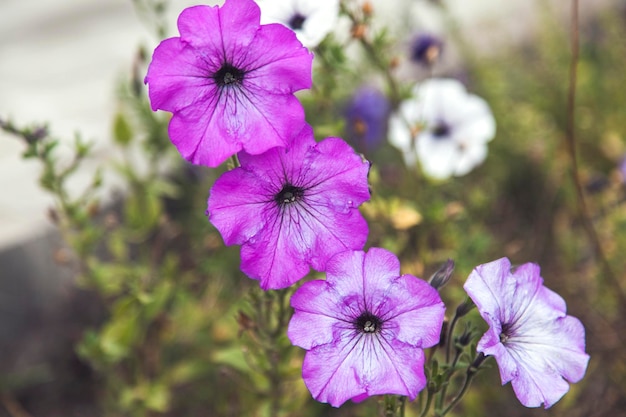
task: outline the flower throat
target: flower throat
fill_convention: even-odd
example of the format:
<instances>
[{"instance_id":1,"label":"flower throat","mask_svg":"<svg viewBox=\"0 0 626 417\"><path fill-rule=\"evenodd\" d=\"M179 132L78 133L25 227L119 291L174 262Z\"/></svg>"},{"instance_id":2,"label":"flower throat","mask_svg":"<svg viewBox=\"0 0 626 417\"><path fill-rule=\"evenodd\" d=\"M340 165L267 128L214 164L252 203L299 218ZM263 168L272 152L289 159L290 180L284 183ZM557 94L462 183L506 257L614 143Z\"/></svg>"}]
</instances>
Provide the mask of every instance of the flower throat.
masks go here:
<instances>
[{"instance_id":1,"label":"flower throat","mask_svg":"<svg viewBox=\"0 0 626 417\"><path fill-rule=\"evenodd\" d=\"M245 72L235 67L229 63L224 63L220 69L212 76L216 83L220 87L229 87L239 85L241 84L244 78Z\"/></svg>"},{"instance_id":2,"label":"flower throat","mask_svg":"<svg viewBox=\"0 0 626 417\"><path fill-rule=\"evenodd\" d=\"M275 199L276 203L281 206L297 202L297 201L301 200L304 195L304 190L300 187L295 186L291 184L287 183L283 187L280 192L275 195Z\"/></svg>"}]
</instances>

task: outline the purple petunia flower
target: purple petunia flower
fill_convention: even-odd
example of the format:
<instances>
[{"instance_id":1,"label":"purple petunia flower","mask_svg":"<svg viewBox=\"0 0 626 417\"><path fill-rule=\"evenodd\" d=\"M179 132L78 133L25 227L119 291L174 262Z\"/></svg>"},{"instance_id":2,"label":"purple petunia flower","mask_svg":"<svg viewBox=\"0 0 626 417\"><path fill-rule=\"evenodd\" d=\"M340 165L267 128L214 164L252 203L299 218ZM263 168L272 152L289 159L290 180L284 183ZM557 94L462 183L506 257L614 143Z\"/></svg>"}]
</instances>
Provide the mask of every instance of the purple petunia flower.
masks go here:
<instances>
[{"instance_id":1,"label":"purple petunia flower","mask_svg":"<svg viewBox=\"0 0 626 417\"><path fill-rule=\"evenodd\" d=\"M366 153L375 149L379 146L386 137L387 127L387 123L390 112L390 104L386 97L379 90L372 87L361 87L353 95L347 105L345 110L346 128L346 138L358 151Z\"/></svg>"},{"instance_id":2,"label":"purple petunia flower","mask_svg":"<svg viewBox=\"0 0 626 417\"><path fill-rule=\"evenodd\" d=\"M411 46L411 60L419 64L426 66L431 66L438 61L443 49L443 41L439 37L426 33L424 33L417 36L414 40Z\"/></svg>"},{"instance_id":3,"label":"purple petunia flower","mask_svg":"<svg viewBox=\"0 0 626 417\"><path fill-rule=\"evenodd\" d=\"M531 263L524 264L513 270L507 257L474 268L463 287L477 306L478 310L490 327L478 343L477 350L487 355L493 355L497 361L503 385L511 381L515 394L522 404L528 407L538 407L543 403L546 408L550 407L569 390L569 382L577 382L584 376L589 358L585 351L585 334L583 325L577 318L566 315L566 304L560 296L543 285L539 266Z\"/></svg>"},{"instance_id":4,"label":"purple petunia flower","mask_svg":"<svg viewBox=\"0 0 626 417\"><path fill-rule=\"evenodd\" d=\"M361 249L367 240L368 226L357 207L369 198L368 179L369 163L363 160L340 138L328 138L318 143L314 140L312 127L306 125L288 148L275 148L256 156L243 153L239 155L241 166L223 174L214 184L208 202L208 213L213 224L221 233L227 245L241 244L241 268L249 277L260 280L262 289L276 289L288 287L308 273L310 268L323 270L328 259L338 252L348 249Z\"/></svg>"},{"instance_id":5,"label":"purple petunia flower","mask_svg":"<svg viewBox=\"0 0 626 417\"><path fill-rule=\"evenodd\" d=\"M404 395L413 400L426 384L423 349L433 346L439 342L445 307L436 290L424 281L410 275L400 275L400 264L395 255L385 249L371 248L367 253L360 251L344 251L327 262L327 279L307 282L293 294L291 304L295 311L288 328L288 336L292 343L307 350L303 364L302 378L315 399L338 407L349 399L360 401L372 395L393 394Z\"/></svg>"},{"instance_id":6,"label":"purple petunia flower","mask_svg":"<svg viewBox=\"0 0 626 417\"><path fill-rule=\"evenodd\" d=\"M169 127L170 138L183 157L193 163L215 167L242 149L251 154L259 154L275 146L287 146L293 133L299 131L305 122L303 109L293 92L311 87L312 54L298 41L293 31L279 24L260 25L260 9L253 0L227 0L222 7L198 6L187 8L179 15L178 24L180 36L166 39L156 48L146 76L152 108L173 112Z\"/></svg>"}]
</instances>

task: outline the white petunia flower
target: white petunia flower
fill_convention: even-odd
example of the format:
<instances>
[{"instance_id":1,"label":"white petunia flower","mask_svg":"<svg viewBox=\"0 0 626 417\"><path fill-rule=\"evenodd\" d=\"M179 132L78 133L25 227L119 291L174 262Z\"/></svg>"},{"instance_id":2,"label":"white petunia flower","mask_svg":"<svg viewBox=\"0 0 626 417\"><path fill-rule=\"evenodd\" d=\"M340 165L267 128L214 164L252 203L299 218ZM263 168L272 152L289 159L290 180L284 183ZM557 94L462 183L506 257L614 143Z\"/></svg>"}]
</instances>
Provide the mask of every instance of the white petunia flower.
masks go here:
<instances>
[{"instance_id":1,"label":"white petunia flower","mask_svg":"<svg viewBox=\"0 0 626 417\"><path fill-rule=\"evenodd\" d=\"M261 24L276 23L280 23L292 29L303 45L309 48L317 46L325 37L329 33L333 30L337 23L339 15L339 0L256 0L261 9Z\"/></svg>"},{"instance_id":2,"label":"white petunia flower","mask_svg":"<svg viewBox=\"0 0 626 417\"><path fill-rule=\"evenodd\" d=\"M401 103L397 112L390 118L389 133L390 143L402 151L407 165L414 165L417 157L424 173L436 179L445 179L451 176L463 176L482 163L487 155L487 143L495 137L496 123L488 105L482 98L468 93L461 83L452 79L430 79L414 87L413 92L414 97Z\"/></svg>"}]
</instances>

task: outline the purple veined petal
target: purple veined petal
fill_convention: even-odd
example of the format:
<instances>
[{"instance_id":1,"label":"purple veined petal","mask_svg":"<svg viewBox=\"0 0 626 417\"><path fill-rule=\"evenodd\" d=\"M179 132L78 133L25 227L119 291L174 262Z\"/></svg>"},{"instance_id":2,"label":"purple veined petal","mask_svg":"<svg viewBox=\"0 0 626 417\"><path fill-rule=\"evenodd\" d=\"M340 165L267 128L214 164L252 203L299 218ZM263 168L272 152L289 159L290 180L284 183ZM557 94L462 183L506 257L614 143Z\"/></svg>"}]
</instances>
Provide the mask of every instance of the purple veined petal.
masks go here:
<instances>
[{"instance_id":1,"label":"purple veined petal","mask_svg":"<svg viewBox=\"0 0 626 417\"><path fill-rule=\"evenodd\" d=\"M564 316L554 321L552 327L548 322L537 332L545 337L540 338L531 334L526 338L523 333L520 337L525 339L522 347L518 348L514 345L509 350L522 370L517 377L512 380L512 385L517 396L522 404L528 407L537 407L543 403L545 408L549 408L563 396L569 389L568 382L577 382L584 376L589 358L584 352L584 346L580 346L580 340L584 340L584 329L579 320L570 316ZM575 346L569 346L572 340Z\"/></svg>"},{"instance_id":2,"label":"purple veined petal","mask_svg":"<svg viewBox=\"0 0 626 417\"><path fill-rule=\"evenodd\" d=\"M425 348L431 347L439 343L440 339L441 327L433 326L433 323L442 323L445 315L445 306L442 302L436 289L426 282L411 275L404 275L393 283L397 288L393 292L396 296L391 298L393 307L388 312L390 322L396 323L398 330L396 337L399 341L418 347Z\"/></svg>"},{"instance_id":3,"label":"purple veined petal","mask_svg":"<svg viewBox=\"0 0 626 417\"><path fill-rule=\"evenodd\" d=\"M178 27L182 40L191 44L195 47L201 49L221 52L220 58L235 56L241 56L241 52L249 45L256 35L260 25L260 10L253 0L226 0L222 7L200 5L187 8L180 15L178 21Z\"/></svg>"},{"instance_id":4,"label":"purple veined petal","mask_svg":"<svg viewBox=\"0 0 626 417\"><path fill-rule=\"evenodd\" d=\"M267 196L268 182L247 170L239 169L225 172L217 180L211 190L208 205L207 214L211 222L220 232L226 245L241 244L249 240L265 227L267 222L273 221L273 218L264 218L258 214L267 212L266 206L271 196Z\"/></svg>"},{"instance_id":5,"label":"purple veined petal","mask_svg":"<svg viewBox=\"0 0 626 417\"><path fill-rule=\"evenodd\" d=\"M154 51L152 61L144 81L149 84L149 93L152 110L163 110L175 112L195 104L211 100L216 88L212 79L208 78L209 71L207 67L218 69L219 63L208 62L197 56L196 52L178 38L170 38L161 42Z\"/></svg>"},{"instance_id":6,"label":"purple veined petal","mask_svg":"<svg viewBox=\"0 0 626 417\"><path fill-rule=\"evenodd\" d=\"M326 281L311 281L304 284L294 294L291 304L295 311L287 333L292 343L307 349L303 365L303 378L313 397L337 407L349 400L360 401L372 395L393 394L404 395L413 400L425 385L423 344L433 344L438 341L445 308L437 292L425 282L411 276L399 276L400 270L399 262L390 251L372 247L367 253L360 251L347 251L339 253L329 260ZM408 322L416 318L412 311L425 313L419 324ZM388 312L396 312L390 317L386 317ZM418 336L410 336L415 331ZM407 344L402 338L412 342ZM421 300L408 300L413 297Z\"/></svg>"},{"instance_id":7,"label":"purple veined petal","mask_svg":"<svg viewBox=\"0 0 626 417\"><path fill-rule=\"evenodd\" d=\"M244 152L239 155L241 165L261 176L273 179L279 189L278 183L286 178L301 185L302 181L307 176L304 172L306 169L304 160L307 156L316 145L313 133L313 129L310 125L306 124L292 136L292 141L298 145L293 146L271 149L261 155L255 155Z\"/></svg>"},{"instance_id":8,"label":"purple veined petal","mask_svg":"<svg viewBox=\"0 0 626 417\"><path fill-rule=\"evenodd\" d=\"M226 136L214 133L221 128L221 122L224 117L223 108L217 106L214 101L207 101L202 105L190 106L185 109L174 114L168 127L169 138L182 156L191 163L215 167L243 148L243 144L238 140L232 141Z\"/></svg>"},{"instance_id":9,"label":"purple veined petal","mask_svg":"<svg viewBox=\"0 0 626 417\"><path fill-rule=\"evenodd\" d=\"M505 320L504 315L507 307L501 305L500 298L503 294L507 300L511 298L516 286L514 281L506 279L510 271L511 266L510 262L506 257L501 259L477 266L471 273L464 285L464 289L472 299L476 305L478 310L484 318L483 312L498 320Z\"/></svg>"},{"instance_id":10,"label":"purple veined petal","mask_svg":"<svg viewBox=\"0 0 626 417\"><path fill-rule=\"evenodd\" d=\"M292 236L299 234L297 228L279 217L274 219L273 224L267 224L265 233L257 235L241 247L241 270L252 279L259 280L262 290L287 288L305 276L310 271L307 255L308 249L301 243L295 245Z\"/></svg>"},{"instance_id":11,"label":"purple veined petal","mask_svg":"<svg viewBox=\"0 0 626 417\"><path fill-rule=\"evenodd\" d=\"M250 91L244 98L238 97L236 102L237 106L233 106L231 115L225 119L223 127L228 133L240 138L243 144L243 150L250 154L257 155L275 147L284 147L288 145L295 133L305 126L305 119L304 110L296 97L292 95L275 95L261 92Z\"/></svg>"},{"instance_id":12,"label":"purple veined petal","mask_svg":"<svg viewBox=\"0 0 626 417\"><path fill-rule=\"evenodd\" d=\"M340 252L330 258L326 265L327 282L330 288L337 294L338 300L341 296L345 297L352 294L361 295L359 302L359 308L366 309L365 299L362 295L364 292L364 281L363 272L366 253L362 251L357 251L350 250ZM399 276L399 262L396 258L396 263L390 267L397 267L397 271ZM393 268L389 275L393 277ZM381 281L386 275L380 275Z\"/></svg>"},{"instance_id":13,"label":"purple veined petal","mask_svg":"<svg viewBox=\"0 0 626 417\"><path fill-rule=\"evenodd\" d=\"M286 147L305 123L304 110L293 92L311 86L312 54L303 47L290 30L279 25L260 26L260 10L253 0L227 0L222 7L197 6L185 9L179 17L179 29L181 36L166 40L156 49L145 80L148 85L152 109L174 112L169 129L171 139L184 158L195 164L216 167L234 154L242 150L252 154L259 154L276 146Z\"/></svg>"},{"instance_id":14,"label":"purple veined petal","mask_svg":"<svg viewBox=\"0 0 626 417\"><path fill-rule=\"evenodd\" d=\"M223 58L223 46L222 33L220 19L220 6L197 5L186 8L178 15L177 25L180 35L180 40L196 49L202 48L205 51L212 51L218 62Z\"/></svg>"},{"instance_id":15,"label":"purple veined petal","mask_svg":"<svg viewBox=\"0 0 626 417\"><path fill-rule=\"evenodd\" d=\"M321 155L313 162L324 169L315 169L315 174L308 177L309 185L312 189L311 198L318 204L345 212L359 205L370 198L369 186L359 179L367 176L370 168L369 162L363 160L360 155L357 155L345 141L339 138L328 138L316 145L316 150ZM325 193L315 193L316 189L324 187ZM342 164L337 164L338 157L343 160Z\"/></svg>"},{"instance_id":16,"label":"purple veined petal","mask_svg":"<svg viewBox=\"0 0 626 417\"><path fill-rule=\"evenodd\" d=\"M255 49L264 53L250 54L246 61L246 67L249 68L250 74L246 79L246 83L267 91L273 93L287 94L304 89L309 89L312 84L312 75L311 70L313 55L304 48L292 31L279 24L269 24L261 27L254 41Z\"/></svg>"},{"instance_id":17,"label":"purple veined petal","mask_svg":"<svg viewBox=\"0 0 626 417\"><path fill-rule=\"evenodd\" d=\"M333 342L334 326L338 321L346 321L352 318L337 310L336 306L340 299L340 294L330 285L325 281L318 280L301 287L291 296L291 305L295 310L288 327L287 334L292 343L307 350L319 345L327 344Z\"/></svg>"},{"instance_id":18,"label":"purple veined petal","mask_svg":"<svg viewBox=\"0 0 626 417\"><path fill-rule=\"evenodd\" d=\"M336 407L353 398L359 401L374 395L390 394L405 395L412 401L427 383L424 373L424 358L423 351L411 348L399 343L392 345L376 337L356 336L343 333L342 338L335 343L319 346L307 352L303 364L303 378L313 397L322 402L327 402Z\"/></svg>"},{"instance_id":19,"label":"purple veined petal","mask_svg":"<svg viewBox=\"0 0 626 417\"><path fill-rule=\"evenodd\" d=\"M314 237L306 245L312 248L309 258L312 267L319 271L326 269L327 260L337 253L347 250L362 249L367 239L368 226L365 220L356 209L357 204L350 210L339 211L335 208L331 208L315 204L311 204L301 209L307 213L298 218L301 229L300 235Z\"/></svg>"},{"instance_id":20,"label":"purple veined petal","mask_svg":"<svg viewBox=\"0 0 626 417\"><path fill-rule=\"evenodd\" d=\"M538 264L526 263L511 271L508 259L504 258L478 267L471 273L464 287L475 303L481 315L489 323L489 328L477 345L478 351L495 357L503 384L511 382L515 393L522 404L529 407L536 407L542 404L548 409L569 390L569 382L578 382L585 374L589 358L585 351L585 334L583 325L578 319L567 315L565 302L558 294L544 287Z\"/></svg>"},{"instance_id":21,"label":"purple veined petal","mask_svg":"<svg viewBox=\"0 0 626 417\"><path fill-rule=\"evenodd\" d=\"M367 239L367 224L358 210L358 206L369 197L367 182L369 163L362 161L350 147L333 138L316 143L311 128L307 126L295 135L288 148L276 147L256 156L245 152L239 154L240 167L234 170L244 170L259 178L249 183L243 175L240 187L251 187L255 190L241 193L252 203L262 201L266 204L251 204L247 206L246 217L260 220L262 224L257 233L236 237L242 229L220 219L236 219L238 214L214 215L214 208L223 207L213 200L223 195L223 191L212 192L209 198L209 216L217 221L216 226L228 242L242 242L242 270L252 278L261 281L261 286L265 289L285 288L304 276L310 267L323 270L328 259L336 253L348 249L361 249ZM352 187L336 187L335 184L353 182ZM342 169L334 169L337 160L343 160ZM238 211L240 207L226 205L223 209ZM229 192L237 192L237 187L231 187ZM219 179L214 187L222 187ZM263 197L252 197L252 193Z\"/></svg>"}]
</instances>

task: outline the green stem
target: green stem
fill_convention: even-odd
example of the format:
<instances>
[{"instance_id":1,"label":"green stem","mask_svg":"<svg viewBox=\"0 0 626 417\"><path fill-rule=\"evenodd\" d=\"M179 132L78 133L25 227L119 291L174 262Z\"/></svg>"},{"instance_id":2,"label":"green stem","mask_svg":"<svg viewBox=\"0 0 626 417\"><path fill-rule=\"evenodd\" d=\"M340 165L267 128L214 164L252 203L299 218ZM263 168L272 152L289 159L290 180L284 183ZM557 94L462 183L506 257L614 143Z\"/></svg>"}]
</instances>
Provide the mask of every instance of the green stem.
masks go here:
<instances>
[{"instance_id":1,"label":"green stem","mask_svg":"<svg viewBox=\"0 0 626 417\"><path fill-rule=\"evenodd\" d=\"M599 237L594 227L591 214L587 204L580 175L576 146L575 123L575 112L577 77L577 68L579 52L579 35L578 0L572 0L571 25L571 53L567 113L566 139L567 147L571 162L571 176L575 187L580 217L589 240L604 271L604 274L614 287L615 293L619 300L619 304L623 309L626 305L626 295L609 262L605 253Z\"/></svg>"},{"instance_id":2,"label":"green stem","mask_svg":"<svg viewBox=\"0 0 626 417\"><path fill-rule=\"evenodd\" d=\"M480 352L467 370L464 382L462 387L455 397L442 412L437 414L437 417L443 417L449 412L458 404L465 394L470 386L473 379L482 364L487 357Z\"/></svg>"},{"instance_id":3,"label":"green stem","mask_svg":"<svg viewBox=\"0 0 626 417\"><path fill-rule=\"evenodd\" d=\"M372 63L379 69L381 70L390 91L390 98L392 109L396 109L400 103L401 99L400 89L397 82L392 73L390 62L382 57L374 46L365 35L357 37L357 39L367 54ZM341 11L349 17L353 25L366 25L366 23L357 17L354 12L345 7L342 2Z\"/></svg>"},{"instance_id":4,"label":"green stem","mask_svg":"<svg viewBox=\"0 0 626 417\"><path fill-rule=\"evenodd\" d=\"M389 394L384 396L384 417L405 417L405 411L406 397L398 395L393 395Z\"/></svg>"},{"instance_id":5,"label":"green stem","mask_svg":"<svg viewBox=\"0 0 626 417\"><path fill-rule=\"evenodd\" d=\"M433 397L433 394L431 390L427 390L427 398L426 403L421 413L420 412L420 417L425 417L427 414L431 406Z\"/></svg>"}]
</instances>

